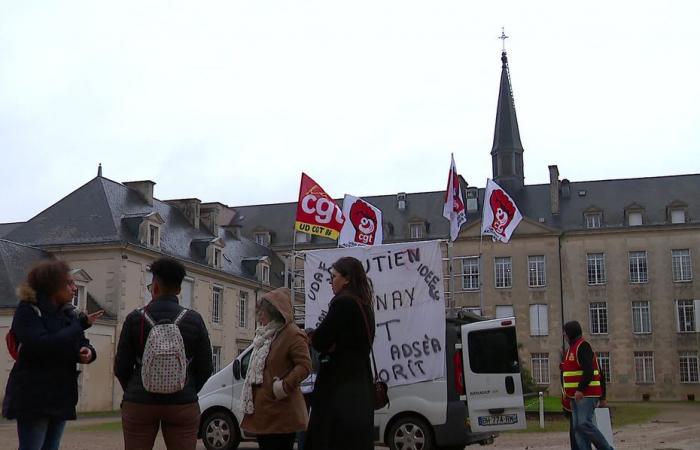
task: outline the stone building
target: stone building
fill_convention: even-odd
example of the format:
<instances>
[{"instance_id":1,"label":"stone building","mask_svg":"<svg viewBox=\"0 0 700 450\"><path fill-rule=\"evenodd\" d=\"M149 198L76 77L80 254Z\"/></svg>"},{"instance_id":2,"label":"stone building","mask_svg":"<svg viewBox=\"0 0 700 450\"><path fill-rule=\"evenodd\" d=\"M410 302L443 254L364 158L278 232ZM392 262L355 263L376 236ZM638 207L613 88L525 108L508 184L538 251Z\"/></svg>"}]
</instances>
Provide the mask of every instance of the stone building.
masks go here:
<instances>
[{"instance_id":1,"label":"stone building","mask_svg":"<svg viewBox=\"0 0 700 450\"><path fill-rule=\"evenodd\" d=\"M492 150L492 178L512 196L525 218L507 245L479 237L484 191L461 180L468 220L449 250L454 275L445 287L450 294L448 303L492 317L516 316L521 358L539 386L557 396L560 388L558 367L563 344L562 325L567 320L579 320L605 371L611 399L688 399L700 394L699 372L700 330L700 287L695 278L700 248L700 174L576 182L561 178L556 165L548 166L549 184L525 185L524 156L510 82L506 52L501 55L502 67ZM443 191L364 197L383 212L383 229L385 243L448 238L448 222L442 217ZM222 224L239 227L241 234L288 256L294 240L295 203L235 206ZM296 248L301 250L336 246L334 241L297 233Z\"/></svg>"},{"instance_id":2,"label":"stone building","mask_svg":"<svg viewBox=\"0 0 700 450\"><path fill-rule=\"evenodd\" d=\"M152 181L118 183L103 177L98 173L96 177L25 223L5 225L1 228L0 255L8 275L0 279L0 330L9 327L16 302L13 291L33 262L51 253L69 262L79 287L74 303L80 308L92 311L102 308L107 314L86 333L98 352L97 362L81 368L79 409L83 411L108 410L118 408L122 392L112 373L113 359L123 320L131 310L145 305L151 299L147 287L151 281L149 266L155 259L164 256L174 257L185 265L187 272L180 297L180 303L201 313L210 334L215 368L223 367L252 342L255 324L254 305L260 294L282 284L283 264L272 250L239 235L236 228L221 228L215 222L225 205L202 202L197 199L161 201L154 197ZM12 362L3 346L4 369L0 374L0 384L5 385Z\"/></svg>"}]
</instances>

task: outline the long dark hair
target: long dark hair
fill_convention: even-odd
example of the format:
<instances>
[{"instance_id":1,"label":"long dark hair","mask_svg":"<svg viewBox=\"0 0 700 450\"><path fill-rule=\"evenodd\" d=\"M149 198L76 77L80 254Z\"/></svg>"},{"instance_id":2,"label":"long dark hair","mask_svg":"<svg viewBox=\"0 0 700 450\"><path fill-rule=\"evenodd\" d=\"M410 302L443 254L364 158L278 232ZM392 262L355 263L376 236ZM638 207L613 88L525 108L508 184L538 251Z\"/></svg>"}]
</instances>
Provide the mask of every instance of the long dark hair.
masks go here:
<instances>
[{"instance_id":1,"label":"long dark hair","mask_svg":"<svg viewBox=\"0 0 700 450\"><path fill-rule=\"evenodd\" d=\"M358 297L361 303L371 308L373 305L373 291L370 279L368 278L361 262L357 259L353 257L340 257L331 267L350 282L346 285L345 290Z\"/></svg>"}]
</instances>

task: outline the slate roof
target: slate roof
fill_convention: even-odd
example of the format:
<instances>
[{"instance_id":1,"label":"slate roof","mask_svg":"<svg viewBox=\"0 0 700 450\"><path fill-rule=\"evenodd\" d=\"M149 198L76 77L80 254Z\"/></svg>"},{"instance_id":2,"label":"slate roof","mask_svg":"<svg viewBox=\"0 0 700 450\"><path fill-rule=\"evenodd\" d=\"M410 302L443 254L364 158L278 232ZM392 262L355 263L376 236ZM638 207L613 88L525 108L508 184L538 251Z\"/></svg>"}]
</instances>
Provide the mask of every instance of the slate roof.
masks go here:
<instances>
[{"instance_id":1,"label":"slate roof","mask_svg":"<svg viewBox=\"0 0 700 450\"><path fill-rule=\"evenodd\" d=\"M603 211L603 228L625 227L625 208L633 204L644 207L644 226L669 224L667 207L678 202L687 204L686 223L700 223L700 174L685 175L575 182L568 183L569 196L560 196L560 214L555 215L550 212L550 184L527 185L513 197L523 216L546 226L565 232L585 229L584 213L594 207ZM409 223L424 220L427 225L424 239L440 239L448 237L448 221L442 217L444 191L427 192L406 194L406 208L403 212L398 209L396 195L369 196L364 199L382 210L385 243L409 240ZM296 209L296 202L233 207L242 217L239 221L244 235L252 236L254 232L265 229L271 232L272 246L291 246ZM478 188L478 212L468 214L468 223L480 220L483 202L484 188ZM314 237L314 246L335 246L335 241ZM342 200L337 201L342 207Z\"/></svg>"},{"instance_id":2,"label":"slate roof","mask_svg":"<svg viewBox=\"0 0 700 450\"><path fill-rule=\"evenodd\" d=\"M0 223L0 238L2 238L20 225L24 223L25 222L13 222L11 223Z\"/></svg>"},{"instance_id":3,"label":"slate roof","mask_svg":"<svg viewBox=\"0 0 700 450\"><path fill-rule=\"evenodd\" d=\"M138 240L138 226L142 218L154 212L159 214L165 222L161 227L160 251L167 255L200 264L206 265L206 245L200 246L196 242L207 242L221 236L225 243L223 250L222 270L232 275L255 280L255 274L243 268L242 260L247 257L270 256L272 265L270 282L274 286L281 285L283 264L271 250L246 238L236 239L228 232L220 229L216 237L203 227L196 229L178 208L155 198L151 207L137 191L122 184L103 177L97 176L36 216L7 234L6 239L40 247L67 245L120 243L143 247Z\"/></svg>"},{"instance_id":4,"label":"slate roof","mask_svg":"<svg viewBox=\"0 0 700 450\"><path fill-rule=\"evenodd\" d=\"M24 281L26 274L31 266L38 261L49 257L48 253L40 249L20 244L2 239L0 239L0 308L14 308L18 301L15 292L15 288Z\"/></svg>"}]
</instances>

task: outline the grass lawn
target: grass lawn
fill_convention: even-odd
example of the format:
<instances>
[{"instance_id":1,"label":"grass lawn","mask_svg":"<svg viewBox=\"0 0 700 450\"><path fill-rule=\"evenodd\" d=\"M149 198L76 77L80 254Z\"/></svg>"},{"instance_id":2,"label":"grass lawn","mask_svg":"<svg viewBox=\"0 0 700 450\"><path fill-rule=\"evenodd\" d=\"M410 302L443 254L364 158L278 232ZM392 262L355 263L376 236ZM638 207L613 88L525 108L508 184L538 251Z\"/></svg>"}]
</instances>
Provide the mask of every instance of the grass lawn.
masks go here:
<instances>
[{"instance_id":1,"label":"grass lawn","mask_svg":"<svg viewBox=\"0 0 700 450\"><path fill-rule=\"evenodd\" d=\"M71 427L71 430L83 432L121 432L122 428L121 421L109 421L111 422L106 422L86 425L82 425Z\"/></svg>"},{"instance_id":2,"label":"grass lawn","mask_svg":"<svg viewBox=\"0 0 700 450\"><path fill-rule=\"evenodd\" d=\"M544 404L544 408L545 412L561 412L561 401L560 397L550 396L543 396ZM535 396L525 399L525 412L539 412L539 396Z\"/></svg>"}]
</instances>

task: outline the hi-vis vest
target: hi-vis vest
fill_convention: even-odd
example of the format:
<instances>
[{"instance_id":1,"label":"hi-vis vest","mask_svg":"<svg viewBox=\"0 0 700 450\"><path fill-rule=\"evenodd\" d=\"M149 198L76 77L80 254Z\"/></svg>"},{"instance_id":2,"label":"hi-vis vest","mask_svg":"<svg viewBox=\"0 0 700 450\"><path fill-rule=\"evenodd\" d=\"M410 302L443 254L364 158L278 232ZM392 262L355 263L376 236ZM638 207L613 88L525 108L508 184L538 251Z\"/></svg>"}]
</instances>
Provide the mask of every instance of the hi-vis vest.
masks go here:
<instances>
[{"instance_id":1,"label":"hi-vis vest","mask_svg":"<svg viewBox=\"0 0 700 450\"><path fill-rule=\"evenodd\" d=\"M566 397L573 398L583 375L583 370L577 359L577 353L581 344L586 341L581 337L569 347L564 360L561 364L561 368L563 377L563 388ZM583 391L585 397L602 397L601 376L597 360L594 354L593 361L593 376L591 381L587 388Z\"/></svg>"}]
</instances>

